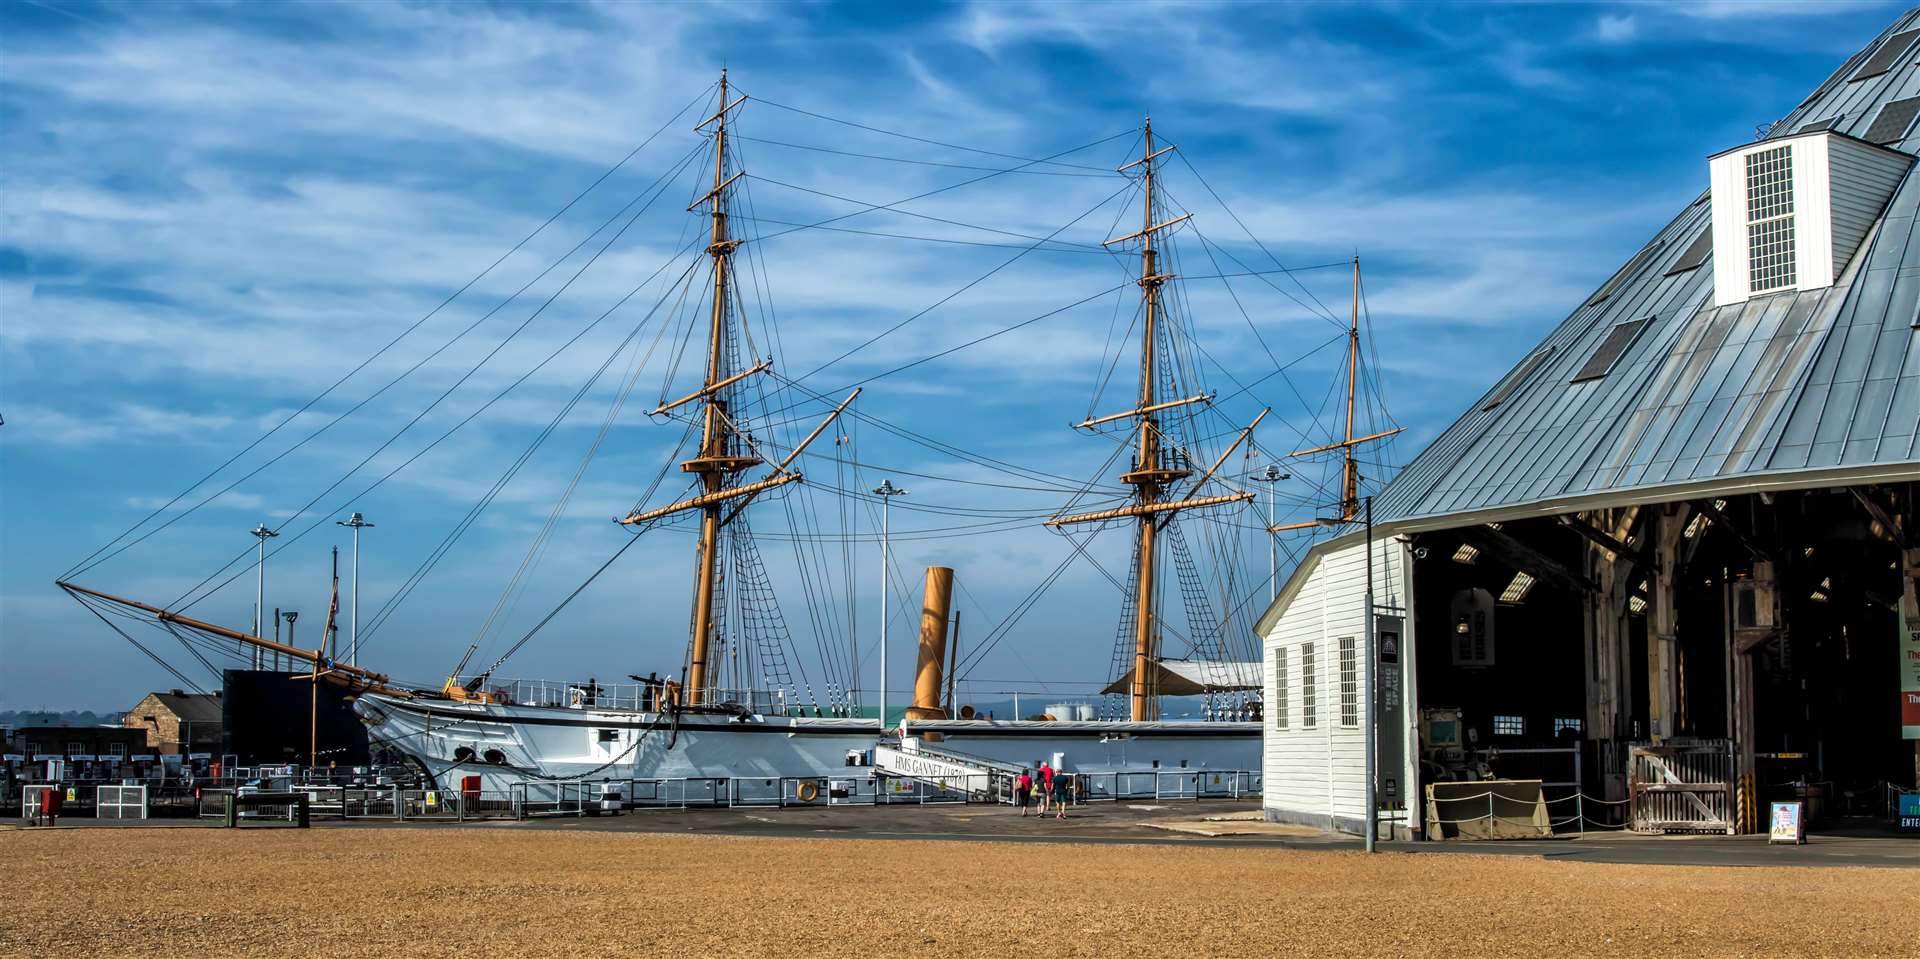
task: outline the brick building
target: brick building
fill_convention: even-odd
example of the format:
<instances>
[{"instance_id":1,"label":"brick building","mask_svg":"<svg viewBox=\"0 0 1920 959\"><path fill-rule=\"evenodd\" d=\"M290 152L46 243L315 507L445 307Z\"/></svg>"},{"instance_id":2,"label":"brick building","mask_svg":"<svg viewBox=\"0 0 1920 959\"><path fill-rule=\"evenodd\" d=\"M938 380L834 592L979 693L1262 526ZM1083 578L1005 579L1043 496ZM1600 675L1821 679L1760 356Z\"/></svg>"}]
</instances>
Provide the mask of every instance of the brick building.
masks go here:
<instances>
[{"instance_id":1,"label":"brick building","mask_svg":"<svg viewBox=\"0 0 1920 959\"><path fill-rule=\"evenodd\" d=\"M145 736L144 752L173 755L187 753L217 753L221 751L223 734L222 705L219 693L196 694L174 689L164 692L150 693L127 712L123 719L124 727L143 731Z\"/></svg>"}]
</instances>

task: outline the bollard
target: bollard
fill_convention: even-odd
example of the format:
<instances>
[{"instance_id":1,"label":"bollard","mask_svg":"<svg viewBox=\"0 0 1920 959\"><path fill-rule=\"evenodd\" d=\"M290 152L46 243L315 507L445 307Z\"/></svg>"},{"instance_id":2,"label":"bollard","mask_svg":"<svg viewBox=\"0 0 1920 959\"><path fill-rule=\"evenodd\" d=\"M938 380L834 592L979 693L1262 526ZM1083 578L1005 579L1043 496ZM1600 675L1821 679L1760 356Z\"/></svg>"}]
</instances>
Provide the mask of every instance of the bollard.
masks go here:
<instances>
[{"instance_id":1,"label":"bollard","mask_svg":"<svg viewBox=\"0 0 1920 959\"><path fill-rule=\"evenodd\" d=\"M224 797L223 805L224 809L224 828L236 828L238 823L236 797L234 793L229 792Z\"/></svg>"},{"instance_id":2,"label":"bollard","mask_svg":"<svg viewBox=\"0 0 1920 959\"><path fill-rule=\"evenodd\" d=\"M296 803L298 828L310 828L310 795L302 794Z\"/></svg>"}]
</instances>

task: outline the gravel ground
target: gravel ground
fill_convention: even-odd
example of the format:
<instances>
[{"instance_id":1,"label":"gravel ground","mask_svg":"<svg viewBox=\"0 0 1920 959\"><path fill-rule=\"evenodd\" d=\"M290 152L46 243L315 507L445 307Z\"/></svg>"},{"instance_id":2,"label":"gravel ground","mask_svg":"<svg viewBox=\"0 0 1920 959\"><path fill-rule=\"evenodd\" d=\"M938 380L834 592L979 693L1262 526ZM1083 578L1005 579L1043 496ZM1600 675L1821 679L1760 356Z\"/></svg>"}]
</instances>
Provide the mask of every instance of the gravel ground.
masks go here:
<instances>
[{"instance_id":1,"label":"gravel ground","mask_svg":"<svg viewBox=\"0 0 1920 959\"><path fill-rule=\"evenodd\" d=\"M0 909L0 956L523 957L658 954L721 956L1277 956L1920 956L1920 871L1852 868L1721 868L1607 865L1506 857L1147 846L781 839L429 827L396 829L116 829L0 830L0 874L10 878L9 902Z\"/></svg>"}]
</instances>

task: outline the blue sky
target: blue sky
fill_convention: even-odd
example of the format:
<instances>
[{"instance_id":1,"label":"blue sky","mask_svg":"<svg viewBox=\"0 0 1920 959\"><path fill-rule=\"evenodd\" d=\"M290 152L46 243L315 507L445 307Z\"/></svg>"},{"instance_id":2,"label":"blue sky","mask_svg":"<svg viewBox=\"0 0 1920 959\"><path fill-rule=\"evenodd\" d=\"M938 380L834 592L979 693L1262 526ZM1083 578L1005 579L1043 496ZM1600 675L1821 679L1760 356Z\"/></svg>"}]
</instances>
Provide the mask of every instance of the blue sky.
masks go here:
<instances>
[{"instance_id":1,"label":"blue sky","mask_svg":"<svg viewBox=\"0 0 1920 959\"><path fill-rule=\"evenodd\" d=\"M290 424L286 437L308 434L527 282L531 292L354 416L81 579L107 591L169 601L249 546L252 525L318 526L271 561L268 604L302 609L303 642L325 612L327 547L347 542L331 521L350 507L370 515L363 617L370 617L640 318L637 307L588 326L676 250L690 219L664 199L544 312L533 308L572 269L538 273L700 143L676 115L726 67L752 97L739 122L756 212L765 220L812 221L884 204L1019 163L835 124L784 106L998 154L1037 158L1101 140L1064 161L1113 167L1145 113L1186 158L1166 180L1196 224L1181 240L1192 276L1209 249L1258 268L1320 266L1360 254L1385 400L1406 432L1369 470L1405 461L1706 184L1705 158L1784 113L1900 11L1884 4L1506 5L1096 4L123 5L15 2L0 11L0 485L0 707L118 707L174 680L51 586L54 577L281 420L500 256L657 128L661 137L368 373ZM978 454L1063 477L1097 476L1112 446L1064 428L1088 412L1123 409L1118 393L1092 403L1121 290L894 376L876 374L1110 289L1116 263L1078 251L1015 253L1091 209L1060 238L1096 245L1112 222L1111 177L1005 175L841 225L969 244L810 231L768 240L760 250L788 376L802 375L902 319L936 309L804 382L822 393L863 381L862 411ZM1324 440L1339 358L1325 343L1348 304L1344 270L1189 285L1203 384L1224 393L1223 423L1273 406L1260 446L1276 453ZM898 568L953 564L963 585L963 640L985 636L1072 547L1030 523L987 535L939 536L947 526L1046 513L1065 496L865 426L852 431L867 483L889 474L914 491L894 514ZM367 647L366 662L410 680L437 681L475 636L595 433L615 390L601 381ZM690 538L668 529L616 565L502 674L566 676L676 670L683 649ZM525 628L623 541L606 519L632 507L679 435L630 413L609 434L488 656ZM1096 565L1077 561L973 672L975 694L1105 677L1119 596ZM533 314L526 331L311 513L292 515ZM353 491L420 449L584 328L582 339L366 496ZM1221 525L1254 590L1265 582L1264 544L1245 513ZM235 627L251 621L252 578L247 574L194 609ZM852 503L853 553L831 544L831 563L878 571L867 504ZM1302 463L1283 500L1296 517L1324 498L1325 464ZM853 597L870 678L877 589L864 583ZM659 358L639 375L635 408L674 385ZM1108 532L1088 548L1112 574L1125 575L1124 541ZM782 597L806 661L813 618L791 589ZM140 635L178 666L192 661L164 634ZM906 630L900 630L892 687L908 685ZM763 546L775 568L792 544Z\"/></svg>"}]
</instances>

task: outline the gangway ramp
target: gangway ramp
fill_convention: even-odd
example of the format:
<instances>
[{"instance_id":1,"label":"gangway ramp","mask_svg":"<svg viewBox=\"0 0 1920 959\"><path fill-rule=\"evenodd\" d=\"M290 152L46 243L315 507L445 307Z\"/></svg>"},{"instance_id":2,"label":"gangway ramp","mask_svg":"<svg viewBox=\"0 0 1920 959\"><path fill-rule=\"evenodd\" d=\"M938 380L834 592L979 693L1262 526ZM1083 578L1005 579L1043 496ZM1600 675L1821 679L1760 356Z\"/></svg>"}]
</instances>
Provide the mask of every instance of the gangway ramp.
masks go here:
<instances>
[{"instance_id":1,"label":"gangway ramp","mask_svg":"<svg viewBox=\"0 0 1920 959\"><path fill-rule=\"evenodd\" d=\"M881 773L934 786L947 791L965 793L969 801L1010 801L1013 779L1024 769L1018 764L936 748L908 739L899 743L877 745L874 750L874 766Z\"/></svg>"}]
</instances>

